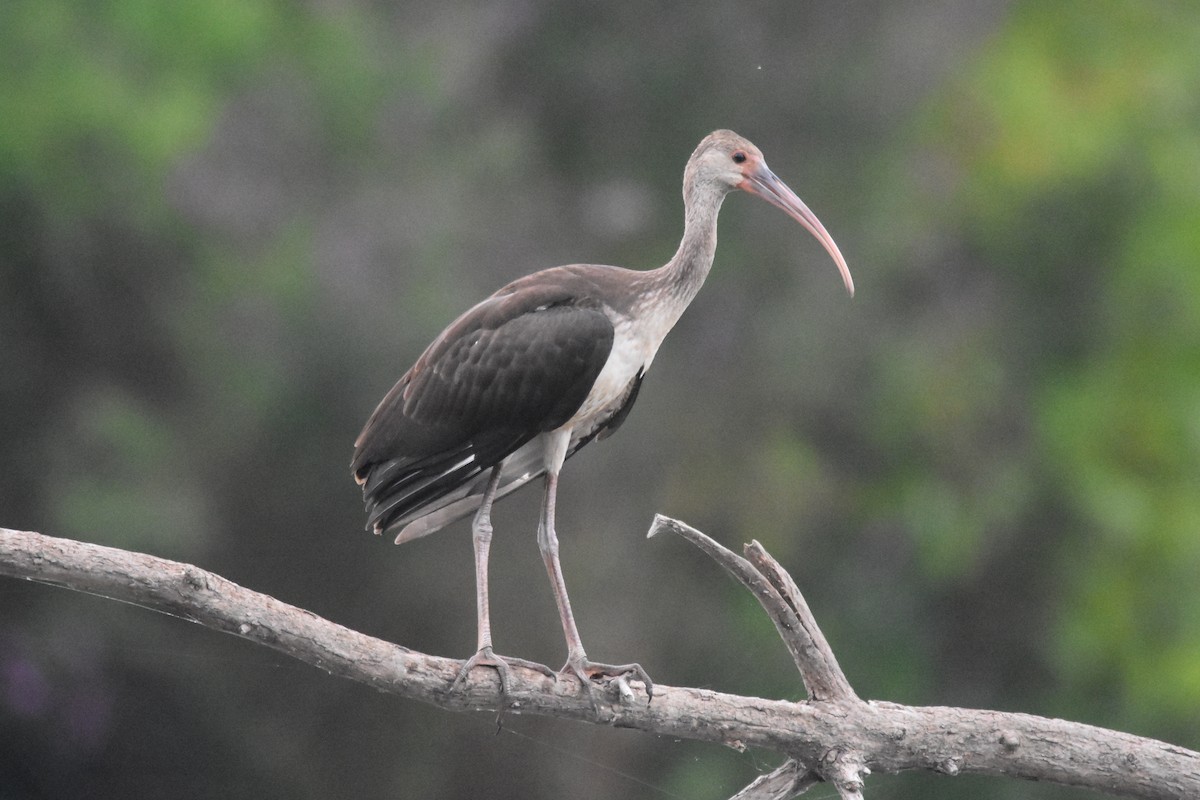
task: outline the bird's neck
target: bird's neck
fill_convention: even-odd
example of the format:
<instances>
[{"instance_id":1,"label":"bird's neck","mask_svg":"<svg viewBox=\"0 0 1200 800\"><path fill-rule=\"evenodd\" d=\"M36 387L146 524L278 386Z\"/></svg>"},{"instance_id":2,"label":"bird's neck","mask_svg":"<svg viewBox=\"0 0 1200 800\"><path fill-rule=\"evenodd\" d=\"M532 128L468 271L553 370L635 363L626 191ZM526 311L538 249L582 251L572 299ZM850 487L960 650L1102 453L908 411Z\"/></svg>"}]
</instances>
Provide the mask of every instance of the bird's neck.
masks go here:
<instances>
[{"instance_id":1,"label":"bird's neck","mask_svg":"<svg viewBox=\"0 0 1200 800\"><path fill-rule=\"evenodd\" d=\"M674 323L700 290L713 264L717 240L717 217L726 192L713 190L690 193L685 191L685 222L684 235L674 256L662 267L650 273L657 304L664 308Z\"/></svg>"}]
</instances>

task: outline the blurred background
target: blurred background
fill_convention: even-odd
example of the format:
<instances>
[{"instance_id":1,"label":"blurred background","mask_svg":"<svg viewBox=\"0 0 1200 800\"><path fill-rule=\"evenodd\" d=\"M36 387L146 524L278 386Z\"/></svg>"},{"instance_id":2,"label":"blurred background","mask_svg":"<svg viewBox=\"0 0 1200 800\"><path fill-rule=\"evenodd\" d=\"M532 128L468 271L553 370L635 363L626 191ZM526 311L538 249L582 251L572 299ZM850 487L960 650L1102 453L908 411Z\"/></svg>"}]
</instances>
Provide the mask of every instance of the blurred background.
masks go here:
<instances>
[{"instance_id":1,"label":"blurred background","mask_svg":"<svg viewBox=\"0 0 1200 800\"><path fill-rule=\"evenodd\" d=\"M681 169L697 141L720 126L749 136L837 239L859 286L851 301L818 242L774 208L739 194L725 203L715 270L663 349L621 434L583 451L565 470L558 508L564 567L588 654L608 662L640 661L657 681L776 698L802 698L800 679L754 599L680 540L643 538L656 511L681 518L734 548L756 537L795 575L859 694L904 703L982 707L1069 718L1200 748L1200 11L1187 2L699 2L643 6L562 0L493 2L6 0L0 8L0 524L182 559L356 629L433 654L465 658L475 645L471 544L466 523L399 549L364 532L359 492L347 472L353 439L378 400L447 321L504 282L539 268L578 261L653 268L671 257L682 231ZM141 609L48 587L0 580L0 798L727 798L779 757L546 719L452 714L336 679L260 647ZM559 666L566 652L535 542L537 490L498 505L491 591L497 651ZM1094 794L991 778L872 775L872 798L1085 798Z\"/></svg>"}]
</instances>

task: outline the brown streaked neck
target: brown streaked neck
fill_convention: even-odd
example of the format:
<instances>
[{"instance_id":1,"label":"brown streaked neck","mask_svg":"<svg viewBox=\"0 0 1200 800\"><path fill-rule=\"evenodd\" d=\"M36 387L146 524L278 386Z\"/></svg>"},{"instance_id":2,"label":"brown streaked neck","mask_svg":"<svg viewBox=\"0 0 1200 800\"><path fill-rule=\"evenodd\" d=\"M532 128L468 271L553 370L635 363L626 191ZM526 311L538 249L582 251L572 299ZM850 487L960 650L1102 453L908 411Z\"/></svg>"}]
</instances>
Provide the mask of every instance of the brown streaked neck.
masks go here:
<instances>
[{"instance_id":1,"label":"brown streaked neck","mask_svg":"<svg viewBox=\"0 0 1200 800\"><path fill-rule=\"evenodd\" d=\"M679 318L701 288L713 264L717 241L717 220L721 205L729 189L724 186L709 182L696 184L689 173L684 182L685 218L684 234L676 253L665 265L646 274L650 283L648 294L655 296L654 303L662 308L660 312L671 319L671 325Z\"/></svg>"}]
</instances>

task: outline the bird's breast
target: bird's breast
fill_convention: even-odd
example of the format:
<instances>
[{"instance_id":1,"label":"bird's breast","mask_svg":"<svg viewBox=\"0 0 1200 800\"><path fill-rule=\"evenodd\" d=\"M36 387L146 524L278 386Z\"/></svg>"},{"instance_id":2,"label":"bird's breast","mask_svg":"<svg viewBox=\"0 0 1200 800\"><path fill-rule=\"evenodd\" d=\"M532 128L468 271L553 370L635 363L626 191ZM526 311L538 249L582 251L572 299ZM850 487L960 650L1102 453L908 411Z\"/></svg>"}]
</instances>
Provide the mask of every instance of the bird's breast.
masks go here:
<instances>
[{"instance_id":1,"label":"bird's breast","mask_svg":"<svg viewBox=\"0 0 1200 800\"><path fill-rule=\"evenodd\" d=\"M639 320L617 315L613 320L614 328L614 340L609 356L580 408L560 429L572 429L574 439L584 437L609 420L624 404L637 377L648 369L666 332Z\"/></svg>"}]
</instances>

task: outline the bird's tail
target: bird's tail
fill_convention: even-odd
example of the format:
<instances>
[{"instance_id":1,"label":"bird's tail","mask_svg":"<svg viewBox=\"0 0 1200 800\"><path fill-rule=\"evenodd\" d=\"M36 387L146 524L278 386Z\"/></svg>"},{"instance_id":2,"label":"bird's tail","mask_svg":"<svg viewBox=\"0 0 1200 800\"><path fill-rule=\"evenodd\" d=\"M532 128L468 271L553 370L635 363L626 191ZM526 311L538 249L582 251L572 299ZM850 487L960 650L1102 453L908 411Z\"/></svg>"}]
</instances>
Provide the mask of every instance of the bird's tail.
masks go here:
<instances>
[{"instance_id":1,"label":"bird's tail","mask_svg":"<svg viewBox=\"0 0 1200 800\"><path fill-rule=\"evenodd\" d=\"M399 528L397 544L427 535L474 513L479 508L493 464L481 463L472 447L467 447L419 460L399 458L367 465L355 472L355 478L363 487L364 500L368 514L367 529L379 534ZM507 495L544 473L541 448L535 440L519 448L501 462L501 477L496 499Z\"/></svg>"}]
</instances>

